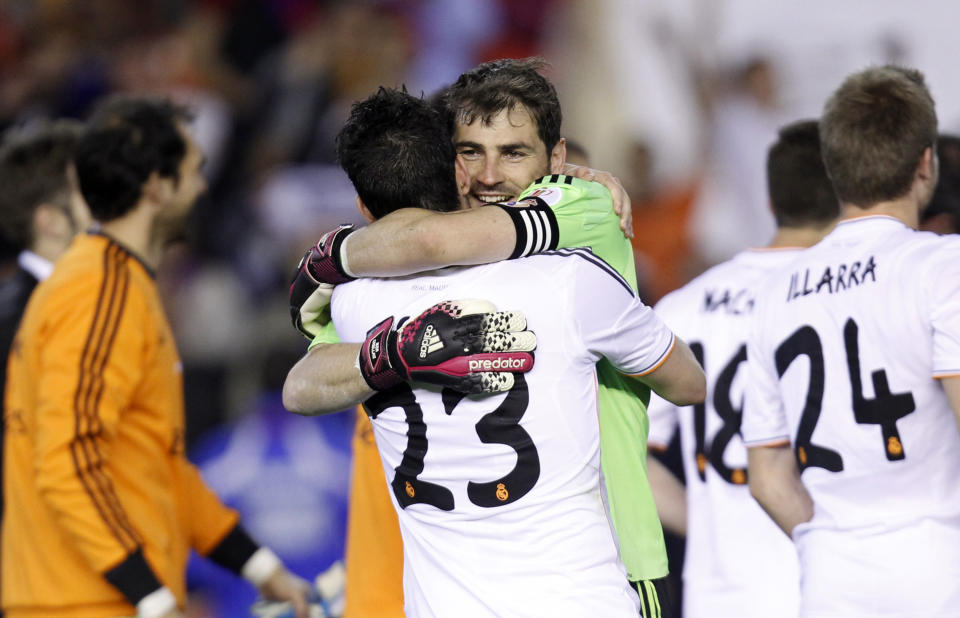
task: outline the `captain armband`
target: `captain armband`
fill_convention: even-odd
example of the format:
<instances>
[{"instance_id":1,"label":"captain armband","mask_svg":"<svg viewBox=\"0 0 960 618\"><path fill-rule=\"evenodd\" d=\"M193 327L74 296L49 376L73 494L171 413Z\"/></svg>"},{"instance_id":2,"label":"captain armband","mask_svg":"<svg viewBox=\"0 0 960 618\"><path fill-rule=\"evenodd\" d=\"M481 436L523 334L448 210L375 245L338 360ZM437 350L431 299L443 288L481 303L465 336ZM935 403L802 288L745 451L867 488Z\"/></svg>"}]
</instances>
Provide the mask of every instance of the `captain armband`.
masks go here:
<instances>
[{"instance_id":1,"label":"captain armband","mask_svg":"<svg viewBox=\"0 0 960 618\"><path fill-rule=\"evenodd\" d=\"M516 233L516 245L509 259L522 257L557 249L559 240L559 229L554 211L543 200L537 197L527 197L512 206L499 205L510 217L514 225Z\"/></svg>"}]
</instances>

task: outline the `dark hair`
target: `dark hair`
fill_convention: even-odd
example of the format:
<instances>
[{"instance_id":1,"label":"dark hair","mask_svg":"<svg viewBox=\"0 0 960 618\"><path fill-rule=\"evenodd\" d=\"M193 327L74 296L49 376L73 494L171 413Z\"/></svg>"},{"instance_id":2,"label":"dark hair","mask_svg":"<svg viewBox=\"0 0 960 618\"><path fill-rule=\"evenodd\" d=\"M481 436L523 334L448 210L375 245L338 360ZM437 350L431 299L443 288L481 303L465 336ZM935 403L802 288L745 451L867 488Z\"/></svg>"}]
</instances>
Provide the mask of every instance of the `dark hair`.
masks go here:
<instances>
[{"instance_id":1,"label":"dark hair","mask_svg":"<svg viewBox=\"0 0 960 618\"><path fill-rule=\"evenodd\" d=\"M69 201L72 188L68 172L82 128L80 122L61 120L54 122L43 121L24 128L12 129L5 134L0 153L0 226L6 239L19 251L30 247L34 241L33 217L37 207L44 203L62 207L69 214Z\"/></svg>"},{"instance_id":2,"label":"dark hair","mask_svg":"<svg viewBox=\"0 0 960 618\"><path fill-rule=\"evenodd\" d=\"M828 223L839 217L840 207L824 165L821 153L818 125L817 120L805 120L786 125L780 129L778 139L769 149L767 159L767 176L768 190L775 219L779 227L798 227Z\"/></svg>"},{"instance_id":3,"label":"dark hair","mask_svg":"<svg viewBox=\"0 0 960 618\"><path fill-rule=\"evenodd\" d=\"M167 99L121 96L108 99L95 110L77 147L76 166L80 187L94 219L103 222L123 217L140 201L143 185L155 171L160 177L179 181L179 167L186 152L186 145L177 123L189 121L191 117L186 108L174 104Z\"/></svg>"},{"instance_id":4,"label":"dark hair","mask_svg":"<svg viewBox=\"0 0 960 618\"><path fill-rule=\"evenodd\" d=\"M934 216L942 214L948 214L952 220L954 230L960 231L960 137L942 133L938 138L937 145L937 153L939 161L939 178L937 186L931 200L922 214L922 220L926 220Z\"/></svg>"},{"instance_id":5,"label":"dark hair","mask_svg":"<svg viewBox=\"0 0 960 618\"><path fill-rule=\"evenodd\" d=\"M899 198L908 192L924 149L935 146L937 134L937 120L933 101L920 71L888 65L881 67L874 67L849 76L827 101L820 123L820 132L824 161L840 201L863 207L882 201Z\"/></svg>"},{"instance_id":6,"label":"dark hair","mask_svg":"<svg viewBox=\"0 0 960 618\"><path fill-rule=\"evenodd\" d=\"M503 59L484 63L461 75L456 82L447 88L441 98L448 114L448 122L469 125L479 118L487 126L496 115L505 110L511 111L519 107L525 108L537 125L538 135L545 145L548 156L559 140L562 120L561 108L555 88L539 71L547 64L542 58L533 57L521 60L515 59Z\"/></svg>"},{"instance_id":7,"label":"dark hair","mask_svg":"<svg viewBox=\"0 0 960 618\"><path fill-rule=\"evenodd\" d=\"M361 199L374 216L378 218L402 207L418 207L441 211L457 210L459 204L454 165L456 153L449 133L438 109L422 99L410 95L406 91L381 87L375 94L353 105L350 116L336 138L338 161L349 177Z\"/></svg>"}]
</instances>

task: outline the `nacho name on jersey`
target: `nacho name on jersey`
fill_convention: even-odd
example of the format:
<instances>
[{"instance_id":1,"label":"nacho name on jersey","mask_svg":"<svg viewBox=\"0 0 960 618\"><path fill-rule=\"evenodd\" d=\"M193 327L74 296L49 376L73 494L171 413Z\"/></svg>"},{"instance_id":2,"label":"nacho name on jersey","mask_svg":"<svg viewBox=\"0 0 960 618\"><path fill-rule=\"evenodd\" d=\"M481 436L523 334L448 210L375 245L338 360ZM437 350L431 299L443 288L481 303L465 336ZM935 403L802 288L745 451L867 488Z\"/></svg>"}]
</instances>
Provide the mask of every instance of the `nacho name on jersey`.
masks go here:
<instances>
[{"instance_id":1,"label":"nacho name on jersey","mask_svg":"<svg viewBox=\"0 0 960 618\"><path fill-rule=\"evenodd\" d=\"M807 268L791 274L786 302L790 302L796 298L813 294L836 294L872 282L876 282L876 272L877 266L875 257L871 255L865 260L839 264L834 266Z\"/></svg>"},{"instance_id":2,"label":"nacho name on jersey","mask_svg":"<svg viewBox=\"0 0 960 618\"><path fill-rule=\"evenodd\" d=\"M755 292L750 289L735 289L727 288L721 289L711 288L705 290L701 309L701 313L710 313L718 311L731 315L744 315L753 312L755 297Z\"/></svg>"}]
</instances>

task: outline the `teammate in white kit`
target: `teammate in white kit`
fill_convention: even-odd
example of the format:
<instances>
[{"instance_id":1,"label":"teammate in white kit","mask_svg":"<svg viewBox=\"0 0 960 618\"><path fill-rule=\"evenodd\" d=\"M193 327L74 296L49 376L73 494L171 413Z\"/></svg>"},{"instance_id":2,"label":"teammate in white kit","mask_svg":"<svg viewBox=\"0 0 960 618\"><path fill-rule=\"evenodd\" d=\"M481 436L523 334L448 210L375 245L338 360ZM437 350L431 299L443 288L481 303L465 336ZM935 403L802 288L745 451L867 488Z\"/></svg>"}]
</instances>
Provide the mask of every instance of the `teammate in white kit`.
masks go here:
<instances>
[{"instance_id":1,"label":"teammate in white kit","mask_svg":"<svg viewBox=\"0 0 960 618\"><path fill-rule=\"evenodd\" d=\"M640 602L621 563L601 495L596 363L602 355L623 372L641 375L651 388L681 405L703 398L704 376L688 347L671 333L616 271L588 250L572 249L487 266L445 269L414 277L359 280L336 287L331 312L341 341L363 341L359 361L342 383L360 380L379 393L365 401L403 533L405 613L410 616L637 616ZM439 314L457 313L457 304L442 300L479 296L502 308L521 308L538 335L536 367L526 375L516 374L507 393L466 396L453 390L413 383L384 388L381 378L399 365L397 345L429 355L450 345L443 330L423 327ZM370 219L410 203L390 196L401 187L430 175L420 171L435 162L417 151L404 129L428 104L397 91L383 91L356 106L338 140L339 159L359 192L361 209ZM445 182L456 191L452 169L455 153L449 137L430 135L432 150L449 150L439 165L450 169ZM439 194L421 187L420 195Z\"/></svg>"},{"instance_id":2,"label":"teammate in white kit","mask_svg":"<svg viewBox=\"0 0 960 618\"><path fill-rule=\"evenodd\" d=\"M960 300L960 238L914 231L937 182L935 106L919 72L888 66L852 74L828 100L819 125L825 164L842 207L842 220L826 238L764 281L756 302L754 326L747 343L748 388L741 432L748 447L750 489L758 501L796 544L801 566L801 615L805 617L956 618L960 607Z\"/></svg>"},{"instance_id":3,"label":"teammate in white kit","mask_svg":"<svg viewBox=\"0 0 960 618\"><path fill-rule=\"evenodd\" d=\"M820 240L833 226L839 214L839 206L823 166L816 121L804 121L784 127L768 153L767 174L770 202L779 229L767 248L747 249L725 263L715 266L680 289L668 294L656 305L656 312L678 336L684 337L704 367L709 387L706 402L682 409L658 397L651 397L649 445L665 449L679 428L686 485L685 500L676 478L665 479L675 487L652 483L659 510L686 514L686 521L670 521L668 513L661 514L665 526L687 534L684 565L683 615L688 618L717 617L796 618L799 606L799 576L795 548L749 494L747 484L747 453L739 433L745 383L746 340L758 285L764 276L796 259L801 251ZM678 505L665 504L671 500L682 502Z\"/></svg>"}]
</instances>

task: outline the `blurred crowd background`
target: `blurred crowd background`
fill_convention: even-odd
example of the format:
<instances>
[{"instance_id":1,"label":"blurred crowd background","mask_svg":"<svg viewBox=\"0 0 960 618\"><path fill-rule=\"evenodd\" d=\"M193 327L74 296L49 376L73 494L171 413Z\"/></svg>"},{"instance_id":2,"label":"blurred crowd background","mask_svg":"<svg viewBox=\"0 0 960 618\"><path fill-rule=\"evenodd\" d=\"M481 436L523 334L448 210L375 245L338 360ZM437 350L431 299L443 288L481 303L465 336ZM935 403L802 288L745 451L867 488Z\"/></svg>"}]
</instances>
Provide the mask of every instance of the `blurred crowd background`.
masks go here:
<instances>
[{"instance_id":1,"label":"blurred crowd background","mask_svg":"<svg viewBox=\"0 0 960 618\"><path fill-rule=\"evenodd\" d=\"M190 449L214 487L243 511L250 529L308 578L342 554L351 415L306 420L283 412L278 393L287 370L307 345L289 325L286 295L287 280L304 249L324 231L342 222L359 222L350 183L336 165L332 141L353 103L384 84L430 95L479 62L502 57L544 56L564 107L564 135L585 146L593 167L616 173L633 197L637 271L648 304L746 246L766 244L775 225L767 207L763 160L778 126L795 119L816 117L827 95L848 72L891 61L921 68L937 102L942 131L960 131L960 84L953 67L960 54L960 3L937 0L559 0L0 0L0 130L49 117L84 117L95 101L112 92L161 92L193 107L195 131L206 152L210 191L197 206L188 237L168 253L160 280L184 362ZM209 615L243 615L218 605L218 575L199 568L192 573L201 595L210 596ZM2 263L12 267L16 256L2 243ZM222 593L239 607L250 598Z\"/></svg>"}]
</instances>

